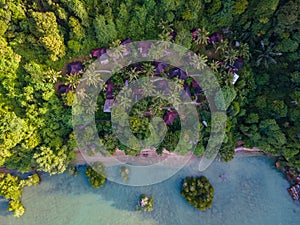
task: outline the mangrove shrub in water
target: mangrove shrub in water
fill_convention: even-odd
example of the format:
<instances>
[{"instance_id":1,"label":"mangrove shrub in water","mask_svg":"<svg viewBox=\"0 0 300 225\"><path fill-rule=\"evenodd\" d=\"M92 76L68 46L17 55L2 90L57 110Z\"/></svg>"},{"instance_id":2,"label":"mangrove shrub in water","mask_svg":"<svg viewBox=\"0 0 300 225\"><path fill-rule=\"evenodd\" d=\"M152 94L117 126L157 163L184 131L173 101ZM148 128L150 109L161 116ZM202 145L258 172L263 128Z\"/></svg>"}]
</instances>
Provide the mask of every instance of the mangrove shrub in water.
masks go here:
<instances>
[{"instance_id":1,"label":"mangrove shrub in water","mask_svg":"<svg viewBox=\"0 0 300 225\"><path fill-rule=\"evenodd\" d=\"M40 177L36 174L31 175L33 176L28 176L27 179L21 179L17 176L12 175L10 174L0 173L0 197L2 196L9 201L8 210L14 212L14 217L19 217L23 215L25 211L25 209L21 202L21 199L23 188L27 186L32 186L37 185L40 181Z\"/></svg>"},{"instance_id":2,"label":"mangrove shrub in water","mask_svg":"<svg viewBox=\"0 0 300 225\"><path fill-rule=\"evenodd\" d=\"M214 195L214 189L206 177L202 176L203 177L186 177L182 185L181 192L182 196L186 199L188 203L201 210L206 210L206 209L211 207Z\"/></svg>"},{"instance_id":3,"label":"mangrove shrub in water","mask_svg":"<svg viewBox=\"0 0 300 225\"><path fill-rule=\"evenodd\" d=\"M137 211L144 211L144 212L148 211L152 211L153 210L154 198L153 196L147 196L144 194L142 194L138 203L137 209L139 210Z\"/></svg>"},{"instance_id":4,"label":"mangrove shrub in water","mask_svg":"<svg viewBox=\"0 0 300 225\"><path fill-rule=\"evenodd\" d=\"M106 175L104 167L102 163L98 162L99 163L95 163L91 168L90 166L86 169L86 173L85 173L88 178L90 183L93 188L100 188L104 184L106 179Z\"/></svg>"}]
</instances>

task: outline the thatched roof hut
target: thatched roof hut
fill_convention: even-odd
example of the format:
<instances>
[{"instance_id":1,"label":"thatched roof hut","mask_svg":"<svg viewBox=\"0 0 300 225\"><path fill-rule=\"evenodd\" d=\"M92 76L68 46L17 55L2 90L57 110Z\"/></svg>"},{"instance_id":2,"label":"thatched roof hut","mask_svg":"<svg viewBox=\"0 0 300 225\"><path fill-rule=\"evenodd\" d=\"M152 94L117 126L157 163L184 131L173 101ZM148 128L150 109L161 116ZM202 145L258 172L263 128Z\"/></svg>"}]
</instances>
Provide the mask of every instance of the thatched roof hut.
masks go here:
<instances>
[{"instance_id":1,"label":"thatched roof hut","mask_svg":"<svg viewBox=\"0 0 300 225\"><path fill-rule=\"evenodd\" d=\"M102 55L106 53L106 48L103 47L101 48L91 50L91 53L92 57L97 58L98 58Z\"/></svg>"},{"instance_id":2,"label":"thatched roof hut","mask_svg":"<svg viewBox=\"0 0 300 225\"><path fill-rule=\"evenodd\" d=\"M164 117L164 120L167 125L173 125L175 119L178 118L178 113L175 111L170 111L166 113Z\"/></svg>"},{"instance_id":3,"label":"thatched roof hut","mask_svg":"<svg viewBox=\"0 0 300 225\"><path fill-rule=\"evenodd\" d=\"M155 62L155 75L159 75L165 73L165 71L168 67L169 66L165 63L161 62Z\"/></svg>"},{"instance_id":4,"label":"thatched roof hut","mask_svg":"<svg viewBox=\"0 0 300 225\"><path fill-rule=\"evenodd\" d=\"M138 43L138 48L143 57L146 57L148 54L148 52L152 45L152 42L148 41L142 41Z\"/></svg>"},{"instance_id":5,"label":"thatched roof hut","mask_svg":"<svg viewBox=\"0 0 300 225\"><path fill-rule=\"evenodd\" d=\"M69 63L68 66L68 72L70 75L79 74L83 73L83 67L81 62L72 62L74 63Z\"/></svg>"},{"instance_id":6,"label":"thatched roof hut","mask_svg":"<svg viewBox=\"0 0 300 225\"><path fill-rule=\"evenodd\" d=\"M182 70L182 69L175 67L176 68L172 68L169 73L170 73L171 77L178 77L179 79L186 80L188 76L187 73Z\"/></svg>"},{"instance_id":7,"label":"thatched roof hut","mask_svg":"<svg viewBox=\"0 0 300 225\"><path fill-rule=\"evenodd\" d=\"M197 40L199 31L199 28L195 28L191 30L192 38L193 40Z\"/></svg>"}]
</instances>

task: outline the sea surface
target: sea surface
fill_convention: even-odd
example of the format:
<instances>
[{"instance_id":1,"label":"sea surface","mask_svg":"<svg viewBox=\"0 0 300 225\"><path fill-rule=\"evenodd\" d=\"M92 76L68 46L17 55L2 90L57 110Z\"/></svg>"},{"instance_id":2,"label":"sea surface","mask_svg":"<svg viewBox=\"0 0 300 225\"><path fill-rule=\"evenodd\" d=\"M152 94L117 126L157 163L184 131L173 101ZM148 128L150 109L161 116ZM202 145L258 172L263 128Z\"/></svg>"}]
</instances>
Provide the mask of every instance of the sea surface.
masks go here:
<instances>
[{"instance_id":1,"label":"sea surface","mask_svg":"<svg viewBox=\"0 0 300 225\"><path fill-rule=\"evenodd\" d=\"M0 202L0 224L7 225L150 225L154 224L165 225L286 225L300 225L300 203L292 201L286 189L290 186L283 176L274 166L274 161L264 156L255 157L238 157L228 163L216 161L205 171L200 173L197 169L197 162L192 163L167 180L158 184L140 187L127 186L107 181L101 189L92 189L84 175L84 167L78 176L71 176L67 174L51 176L43 175L41 184L35 187L29 187L25 189L22 201L27 210L22 218L14 218L12 214L6 211L7 203ZM212 208L202 212L189 205L180 194L180 188L182 180L186 175L193 176L205 175L213 185L215 190L215 196ZM136 211L136 206L139 196L143 193L154 196L154 211L141 213Z\"/></svg>"}]
</instances>

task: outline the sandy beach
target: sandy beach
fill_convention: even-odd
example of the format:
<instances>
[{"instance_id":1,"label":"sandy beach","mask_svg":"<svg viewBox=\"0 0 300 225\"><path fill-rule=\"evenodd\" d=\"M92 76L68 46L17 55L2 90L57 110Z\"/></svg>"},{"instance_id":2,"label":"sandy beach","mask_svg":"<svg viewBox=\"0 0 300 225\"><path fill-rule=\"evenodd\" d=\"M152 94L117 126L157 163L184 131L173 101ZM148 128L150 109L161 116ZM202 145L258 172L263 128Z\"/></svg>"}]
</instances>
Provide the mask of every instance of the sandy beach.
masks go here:
<instances>
[{"instance_id":1,"label":"sandy beach","mask_svg":"<svg viewBox=\"0 0 300 225\"><path fill-rule=\"evenodd\" d=\"M103 162L107 166L112 166L122 164L126 164L137 165L142 166L151 165L164 162L170 165L181 165L199 157L193 154L192 152L187 155L183 156L175 152L170 152L164 149L161 155L156 153L155 149L146 149L141 151L141 153L135 156L126 155L124 151L120 150L116 150L116 152L111 156L104 156L99 153L97 153L92 156L88 155L85 151L76 151L76 157L72 164L82 165L99 161ZM234 149L236 155L255 155L263 153L263 151L257 148L247 148L240 146Z\"/></svg>"}]
</instances>

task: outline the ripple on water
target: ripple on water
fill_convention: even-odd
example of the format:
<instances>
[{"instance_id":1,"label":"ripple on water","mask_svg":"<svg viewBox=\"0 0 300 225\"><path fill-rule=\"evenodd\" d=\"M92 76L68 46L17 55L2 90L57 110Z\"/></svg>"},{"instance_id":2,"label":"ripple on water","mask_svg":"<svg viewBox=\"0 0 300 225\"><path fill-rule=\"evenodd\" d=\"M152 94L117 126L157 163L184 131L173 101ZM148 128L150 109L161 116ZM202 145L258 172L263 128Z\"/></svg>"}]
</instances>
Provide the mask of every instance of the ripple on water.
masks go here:
<instances>
[{"instance_id":1,"label":"ripple on water","mask_svg":"<svg viewBox=\"0 0 300 225\"><path fill-rule=\"evenodd\" d=\"M288 184L282 175L273 166L273 161L264 157L244 157L234 159L231 163L215 162L205 171L201 174L197 169L197 162L191 164L166 181L153 185L141 187L131 187L109 182L99 189L92 189L89 185L82 169L81 174L76 177L65 174L54 176L43 176L43 181L39 186L27 188L24 193L23 202L27 211L21 219L15 219L11 215L5 216L4 206L0 203L0 224L11 225L69 225L93 225L97 224L110 225L140 225L156 224L163 225L217 225L221 224L230 225L270 225L298 225L300 220L300 204L292 201L286 190ZM179 192L182 179L187 175L192 176L206 175L215 187L215 197L212 208L202 212L187 204ZM135 211L135 207L141 193L154 194L154 211L147 213L139 213Z\"/></svg>"}]
</instances>

